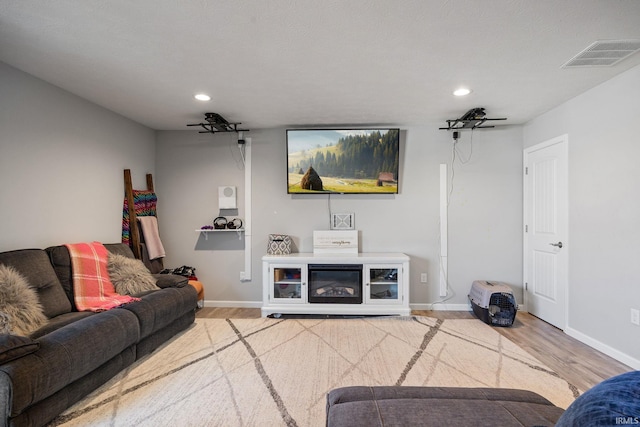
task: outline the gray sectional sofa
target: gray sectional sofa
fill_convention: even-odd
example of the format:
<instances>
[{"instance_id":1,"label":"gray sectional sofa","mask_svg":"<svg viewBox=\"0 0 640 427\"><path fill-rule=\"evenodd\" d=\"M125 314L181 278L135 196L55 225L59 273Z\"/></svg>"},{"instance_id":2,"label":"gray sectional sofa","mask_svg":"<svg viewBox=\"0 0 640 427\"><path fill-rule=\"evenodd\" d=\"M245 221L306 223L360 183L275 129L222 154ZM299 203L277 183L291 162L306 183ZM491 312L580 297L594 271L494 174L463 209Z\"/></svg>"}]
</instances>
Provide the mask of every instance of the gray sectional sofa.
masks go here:
<instances>
[{"instance_id":1,"label":"gray sectional sofa","mask_svg":"<svg viewBox=\"0 0 640 427\"><path fill-rule=\"evenodd\" d=\"M27 337L7 334L0 335L0 426L44 426L66 409L106 382L123 369L153 351L180 331L185 330L194 322L197 303L197 292L183 276L159 275L157 285L160 289L137 295L141 300L111 310L99 312L78 312L74 305L71 260L66 246L56 246L45 249L26 249L0 253L0 263L12 267L25 277L36 292L48 322ZM108 251L134 258L131 250L123 244L105 244Z\"/></svg>"}]
</instances>

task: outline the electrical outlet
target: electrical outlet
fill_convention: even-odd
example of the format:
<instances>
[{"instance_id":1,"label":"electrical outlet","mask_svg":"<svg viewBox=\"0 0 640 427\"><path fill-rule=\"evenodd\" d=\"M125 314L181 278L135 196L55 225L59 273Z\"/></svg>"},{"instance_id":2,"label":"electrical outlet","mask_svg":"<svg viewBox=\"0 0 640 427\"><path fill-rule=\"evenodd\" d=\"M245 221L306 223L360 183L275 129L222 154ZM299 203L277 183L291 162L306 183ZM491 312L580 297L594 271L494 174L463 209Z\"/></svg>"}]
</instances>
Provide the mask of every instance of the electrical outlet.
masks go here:
<instances>
[{"instance_id":1,"label":"electrical outlet","mask_svg":"<svg viewBox=\"0 0 640 427\"><path fill-rule=\"evenodd\" d=\"M421 273L420 279L421 283L427 283L427 273Z\"/></svg>"},{"instance_id":2,"label":"electrical outlet","mask_svg":"<svg viewBox=\"0 0 640 427\"><path fill-rule=\"evenodd\" d=\"M640 310L636 309L631 309L631 323L640 326Z\"/></svg>"}]
</instances>

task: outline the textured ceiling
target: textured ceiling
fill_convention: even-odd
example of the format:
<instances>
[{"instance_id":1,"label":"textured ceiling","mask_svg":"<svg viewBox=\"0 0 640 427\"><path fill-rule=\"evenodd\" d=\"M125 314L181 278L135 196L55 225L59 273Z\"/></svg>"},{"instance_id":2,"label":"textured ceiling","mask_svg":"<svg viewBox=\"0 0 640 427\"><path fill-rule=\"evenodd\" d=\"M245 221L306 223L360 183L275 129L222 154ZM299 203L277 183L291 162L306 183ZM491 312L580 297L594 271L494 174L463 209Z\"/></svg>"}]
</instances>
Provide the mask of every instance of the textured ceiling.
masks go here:
<instances>
[{"instance_id":1,"label":"textured ceiling","mask_svg":"<svg viewBox=\"0 0 640 427\"><path fill-rule=\"evenodd\" d=\"M0 60L6 63L154 129L188 129L185 124L202 121L204 112L211 111L251 128L308 125L416 125L456 118L472 107L485 107L489 117L508 117L506 124L522 123L640 63L639 53L609 68L560 69L563 64L596 40L619 39L640 39L640 0L321 0L245 0L241 1L185 0L0 0ZM452 97L452 90L462 85L470 87L474 92L464 99ZM212 100L206 104L192 99L196 92L210 93Z\"/></svg>"}]
</instances>

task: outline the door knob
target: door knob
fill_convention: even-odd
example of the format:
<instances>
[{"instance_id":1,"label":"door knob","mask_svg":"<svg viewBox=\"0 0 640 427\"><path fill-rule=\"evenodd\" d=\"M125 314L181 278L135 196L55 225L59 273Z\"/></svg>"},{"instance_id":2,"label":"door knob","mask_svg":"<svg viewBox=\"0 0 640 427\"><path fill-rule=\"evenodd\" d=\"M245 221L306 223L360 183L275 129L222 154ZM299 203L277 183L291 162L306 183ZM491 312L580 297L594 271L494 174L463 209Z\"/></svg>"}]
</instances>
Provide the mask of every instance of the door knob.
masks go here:
<instances>
[{"instance_id":1,"label":"door knob","mask_svg":"<svg viewBox=\"0 0 640 427\"><path fill-rule=\"evenodd\" d=\"M563 247L563 243L561 241L557 243L550 243L551 246L555 246L556 247L561 248Z\"/></svg>"}]
</instances>

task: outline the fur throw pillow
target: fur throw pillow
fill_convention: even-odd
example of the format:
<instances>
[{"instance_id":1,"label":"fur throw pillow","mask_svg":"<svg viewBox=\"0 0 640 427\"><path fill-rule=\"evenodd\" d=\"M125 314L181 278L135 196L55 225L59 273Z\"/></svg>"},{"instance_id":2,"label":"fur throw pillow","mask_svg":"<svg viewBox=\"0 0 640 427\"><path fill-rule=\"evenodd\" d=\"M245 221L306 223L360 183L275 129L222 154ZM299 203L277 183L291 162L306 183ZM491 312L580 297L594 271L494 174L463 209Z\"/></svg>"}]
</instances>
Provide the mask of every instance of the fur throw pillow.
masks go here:
<instances>
[{"instance_id":1,"label":"fur throw pillow","mask_svg":"<svg viewBox=\"0 0 640 427\"><path fill-rule=\"evenodd\" d=\"M148 291L160 289L156 285L156 280L142 262L142 261L117 254L109 253L107 268L109 275L117 293L123 295L136 295Z\"/></svg>"},{"instance_id":2,"label":"fur throw pillow","mask_svg":"<svg viewBox=\"0 0 640 427\"><path fill-rule=\"evenodd\" d=\"M4 328L9 330L11 334L18 335L27 336L47 323L48 319L44 314L42 306L39 301L35 290L30 287L27 281L20 273L10 266L0 265L0 312L4 312L3 320Z\"/></svg>"},{"instance_id":3,"label":"fur throw pillow","mask_svg":"<svg viewBox=\"0 0 640 427\"><path fill-rule=\"evenodd\" d=\"M11 333L11 329L10 318L6 313L2 312L0 312L0 335L4 335L9 334Z\"/></svg>"}]
</instances>

